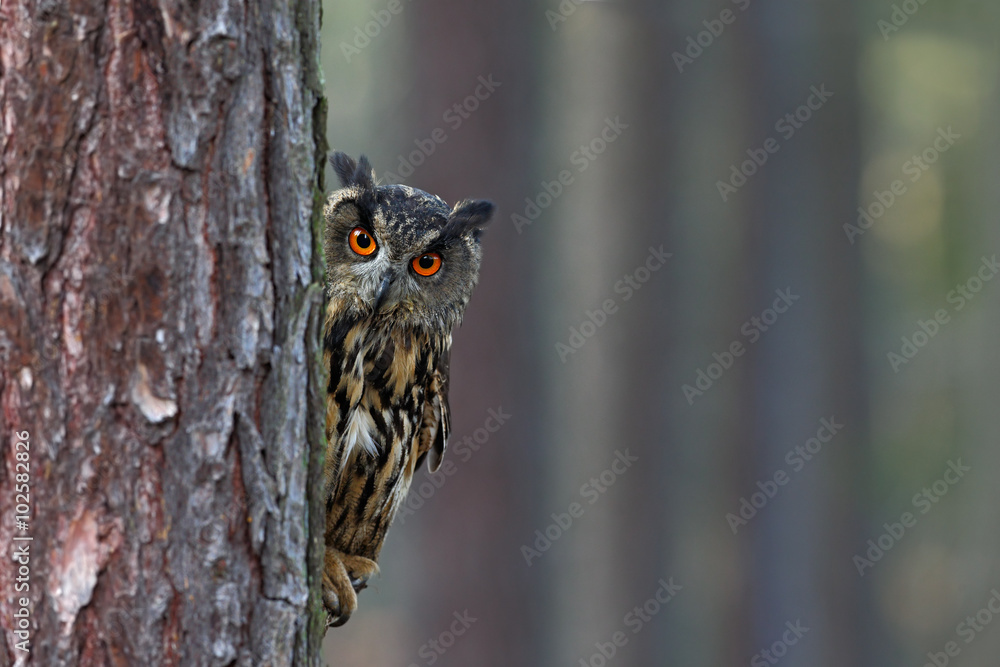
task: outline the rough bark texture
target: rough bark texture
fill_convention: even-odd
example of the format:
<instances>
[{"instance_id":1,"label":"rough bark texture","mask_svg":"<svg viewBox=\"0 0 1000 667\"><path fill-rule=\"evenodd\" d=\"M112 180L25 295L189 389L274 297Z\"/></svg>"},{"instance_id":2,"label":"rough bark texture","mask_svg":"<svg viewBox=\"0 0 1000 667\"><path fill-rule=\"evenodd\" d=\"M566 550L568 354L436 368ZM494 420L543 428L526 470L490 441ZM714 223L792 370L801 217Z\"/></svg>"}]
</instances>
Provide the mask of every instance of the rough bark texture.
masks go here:
<instances>
[{"instance_id":1,"label":"rough bark texture","mask_svg":"<svg viewBox=\"0 0 1000 667\"><path fill-rule=\"evenodd\" d=\"M321 605L309 585L321 554L322 509L309 506L322 452L321 379L316 376L321 260L317 244L325 110L317 52L319 1L244 3L129 0L5 1L0 10L0 450L0 540L6 557L0 559L0 665L316 664L322 629ZM30 510L26 532L15 525L16 433L30 434ZM22 543L30 546L30 591L15 593L19 564L6 555ZM30 598L29 654L15 648L19 597Z\"/></svg>"}]
</instances>

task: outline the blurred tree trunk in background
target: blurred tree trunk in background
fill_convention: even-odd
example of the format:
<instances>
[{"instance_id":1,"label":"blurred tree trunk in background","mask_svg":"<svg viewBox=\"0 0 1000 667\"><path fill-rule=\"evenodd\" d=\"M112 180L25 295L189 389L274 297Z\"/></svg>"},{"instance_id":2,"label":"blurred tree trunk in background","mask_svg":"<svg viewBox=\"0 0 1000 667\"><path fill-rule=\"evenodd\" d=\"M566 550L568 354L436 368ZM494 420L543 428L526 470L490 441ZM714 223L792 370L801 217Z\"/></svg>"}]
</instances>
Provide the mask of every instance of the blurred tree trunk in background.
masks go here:
<instances>
[{"instance_id":1,"label":"blurred tree trunk in background","mask_svg":"<svg viewBox=\"0 0 1000 667\"><path fill-rule=\"evenodd\" d=\"M542 430L552 450L546 504L552 512L565 513L570 502L578 502L585 511L545 557L544 568L555 583L554 604L560 611L547 619L553 631L546 656L535 664L601 664L615 633L625 632L629 645L615 648L614 660L629 664L662 664L663 655L686 665L683 643L674 642L669 654L658 653L655 638L669 627L664 617L641 638L622 623L625 614L655 595L662 580L690 586L667 555L677 523L675 507L655 501L673 481L665 472L678 446L670 437L665 402L672 372L662 362L669 357L680 320L670 327L677 256L670 206L678 194L668 178L675 140L670 111L675 101L664 8L658 3L622 3L586 3L554 26L548 57L553 82L546 97L546 152L555 158L541 165L539 176L550 183L565 169L574 177L565 194L524 236L542 248L551 271L539 287L551 307L541 315L548 341L545 359L550 408ZM542 528L554 521L548 512L536 517ZM669 259L650 258L652 250L673 255ZM575 349L559 355L555 341Z\"/></svg>"},{"instance_id":2,"label":"blurred tree trunk in background","mask_svg":"<svg viewBox=\"0 0 1000 667\"><path fill-rule=\"evenodd\" d=\"M549 331L554 339L568 341L571 327L581 330L592 312L611 299L607 322L566 362L550 359L551 386L562 386L547 432L557 435L559 463L552 470L562 498L579 498L582 484L594 488L620 451L639 460L588 505L555 570L563 612L553 619L556 639L548 665L561 655L598 665L616 632L627 640L614 657L628 664L732 665L741 662L745 620L740 612L739 581L717 572L735 573L740 554L721 517L742 431L738 365L694 407L685 400L681 385L694 382L695 367L726 346L739 325L722 315L739 311L747 288L741 272L745 262L740 211L715 200L710 176L739 130L740 101L723 57L730 45L681 74L671 54L684 45L684 26L701 26L703 5L674 6L642 1L622 4L587 3L559 29L555 68L562 83L550 96L548 118L567 155L582 144L599 148L604 118L618 118L629 127L582 171L571 200L558 208L558 233L549 234L545 247L559 249L562 275L579 278L549 286L555 309ZM665 264L649 272L651 247L672 254ZM706 90L730 98L731 105L705 106ZM663 582L681 587L671 602L663 602Z\"/></svg>"},{"instance_id":3,"label":"blurred tree trunk in background","mask_svg":"<svg viewBox=\"0 0 1000 667\"><path fill-rule=\"evenodd\" d=\"M419 516L420 578L415 584L418 641L437 636L454 621L453 613L466 610L479 620L448 652L448 663L495 667L535 664L546 635L545 581L530 577L517 547L533 530L531 510L543 495L545 447L540 444L538 430L545 403L533 344L534 304L518 302L515 295L531 292L540 277L532 272L542 251L515 231L508 209L501 207L484 236L484 262L478 287L466 313L465 324L455 333L451 366L453 447L484 425L488 409L502 407L511 417L466 466L452 448L448 455L461 469L436 500L435 509ZM539 136L536 87L542 74L535 67L539 25L525 16L537 17L538 5L527 1L477 3L448 0L421 6L413 15L411 78L424 83L414 92L412 137L421 137L438 125L447 131L448 140L409 183L454 202L465 197L487 197L497 202L519 201L534 187L531 170ZM497 85L486 99L475 99L475 91L486 97L482 79ZM424 478L420 472L414 480L414 487Z\"/></svg>"},{"instance_id":4,"label":"blurred tree trunk in background","mask_svg":"<svg viewBox=\"0 0 1000 667\"><path fill-rule=\"evenodd\" d=\"M4 3L0 15L0 439L4 456L0 517L0 622L5 630L0 665L28 657L14 645L21 596L30 599L30 663L38 665L317 664L324 617L317 596L310 594L307 561L318 572L323 505L309 507L322 447L322 390L317 351L321 263L314 239L323 155L324 111L317 53L319 1L305 0L296 6L223 2L209 5L136 2ZM15 525L15 483L29 480L30 506L24 525ZM30 589L14 591L20 564L27 564ZM29 557L12 561L11 550L27 545ZM31 450L15 449L16 434L24 434Z\"/></svg>"},{"instance_id":5,"label":"blurred tree trunk in background","mask_svg":"<svg viewBox=\"0 0 1000 667\"><path fill-rule=\"evenodd\" d=\"M745 436L755 464L746 468L741 485L748 497L782 469L791 479L739 535L748 546L747 594L752 602L748 626L753 632L753 653L767 648L782 637L787 622L801 621L811 632L782 659L788 666L882 665L877 653L864 650L867 635L878 631L852 557L866 530L860 511L867 427L867 391L862 352L862 256L847 240L841 225L854 221L860 168L856 17L852 4L783 2L776 5L761 4L747 11L749 35L737 57L746 64L745 94L749 124L745 147L758 150L766 137L773 137L781 147L731 200L743 200L752 234L749 301L755 314L770 306L779 290L789 289L798 299L750 350L745 400L753 419ZM787 453L816 437L823 418L843 426L820 450L789 464ZM745 152L733 158L739 164L750 156Z\"/></svg>"}]
</instances>

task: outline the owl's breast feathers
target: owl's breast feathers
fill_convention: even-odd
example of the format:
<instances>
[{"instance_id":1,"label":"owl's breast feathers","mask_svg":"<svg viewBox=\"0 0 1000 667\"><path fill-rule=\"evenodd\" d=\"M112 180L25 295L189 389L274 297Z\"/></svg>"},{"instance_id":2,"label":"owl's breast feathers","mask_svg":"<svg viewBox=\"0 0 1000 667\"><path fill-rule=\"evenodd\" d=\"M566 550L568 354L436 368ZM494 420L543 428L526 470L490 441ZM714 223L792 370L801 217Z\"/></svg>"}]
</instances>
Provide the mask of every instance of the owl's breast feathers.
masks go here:
<instances>
[{"instance_id":1,"label":"owl's breast feathers","mask_svg":"<svg viewBox=\"0 0 1000 667\"><path fill-rule=\"evenodd\" d=\"M327 535L344 551L375 558L394 513L404 498L414 472L429 452L432 470L439 464L447 442L449 423L447 391L451 336L379 326L371 319L330 319L325 327L324 360L330 371L327 399L326 431L328 444L325 474L327 485Z\"/></svg>"}]
</instances>

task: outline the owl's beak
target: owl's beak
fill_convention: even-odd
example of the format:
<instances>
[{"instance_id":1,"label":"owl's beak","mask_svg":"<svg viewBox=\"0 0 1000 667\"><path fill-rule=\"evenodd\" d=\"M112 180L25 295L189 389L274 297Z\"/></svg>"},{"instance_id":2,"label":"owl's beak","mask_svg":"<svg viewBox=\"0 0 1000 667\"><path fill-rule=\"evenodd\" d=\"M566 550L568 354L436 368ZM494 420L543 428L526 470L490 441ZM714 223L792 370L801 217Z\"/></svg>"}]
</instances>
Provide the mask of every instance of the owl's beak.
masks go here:
<instances>
[{"instance_id":1,"label":"owl's beak","mask_svg":"<svg viewBox=\"0 0 1000 667\"><path fill-rule=\"evenodd\" d=\"M383 278L376 294L373 309L373 311L378 312L382 306L392 305L393 301L386 302L386 297L390 290L395 276L390 270Z\"/></svg>"}]
</instances>

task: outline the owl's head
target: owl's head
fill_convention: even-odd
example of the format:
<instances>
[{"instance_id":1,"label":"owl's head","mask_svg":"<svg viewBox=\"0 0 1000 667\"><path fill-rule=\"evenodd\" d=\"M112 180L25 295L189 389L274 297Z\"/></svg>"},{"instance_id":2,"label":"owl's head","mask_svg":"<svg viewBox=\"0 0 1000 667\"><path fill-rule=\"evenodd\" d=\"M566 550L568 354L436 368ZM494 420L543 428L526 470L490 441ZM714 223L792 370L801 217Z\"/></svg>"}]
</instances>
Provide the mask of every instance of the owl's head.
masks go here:
<instances>
[{"instance_id":1,"label":"owl's head","mask_svg":"<svg viewBox=\"0 0 1000 667\"><path fill-rule=\"evenodd\" d=\"M364 155L357 163L344 153L336 152L329 159L343 187L331 195L325 208L325 231L324 246L327 268L327 295L335 312L358 318L374 318L382 325L450 331L460 320L477 282L481 258L480 234L493 212L494 204L484 200L463 200L450 209L440 197L403 185L376 185L374 172Z\"/></svg>"}]
</instances>

